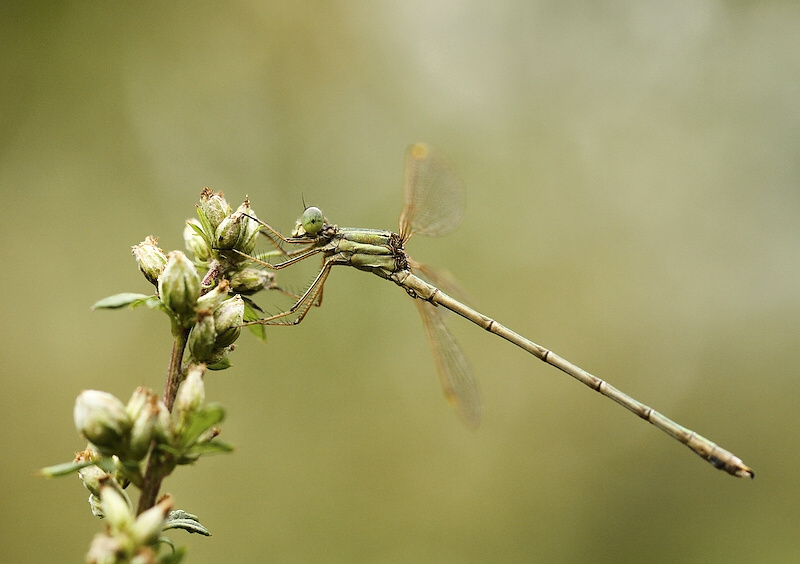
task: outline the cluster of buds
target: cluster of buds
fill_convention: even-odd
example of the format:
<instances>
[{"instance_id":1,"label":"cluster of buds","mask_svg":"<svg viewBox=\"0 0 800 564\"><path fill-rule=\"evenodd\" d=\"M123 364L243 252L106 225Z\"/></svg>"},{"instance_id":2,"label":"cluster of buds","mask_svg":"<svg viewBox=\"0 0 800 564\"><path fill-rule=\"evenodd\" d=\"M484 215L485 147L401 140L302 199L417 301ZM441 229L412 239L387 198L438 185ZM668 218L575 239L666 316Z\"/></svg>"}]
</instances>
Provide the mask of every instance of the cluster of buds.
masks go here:
<instances>
[{"instance_id":1,"label":"cluster of buds","mask_svg":"<svg viewBox=\"0 0 800 564\"><path fill-rule=\"evenodd\" d=\"M200 202L197 206L198 219L187 221L183 236L192 259L179 250L166 254L158 247L156 238L148 237L141 243L133 247L133 253L145 278L157 287L159 304L171 316L175 331L190 329L189 348L194 363L205 363L214 370L229 367L228 354L239 335L247 304L241 297L274 287L274 274L248 260L256 245L260 226L247 198L234 212L222 194L206 188L201 194Z\"/></svg>"},{"instance_id":2,"label":"cluster of buds","mask_svg":"<svg viewBox=\"0 0 800 564\"><path fill-rule=\"evenodd\" d=\"M194 361L198 363L205 363L213 368L225 368L228 364L228 354L233 348L233 344L238 338L241 332L245 308L245 303L241 295L236 294L232 297L228 298L229 284L228 280L222 280L214 289L199 297L195 305L196 318L188 339L188 347Z\"/></svg>"},{"instance_id":3,"label":"cluster of buds","mask_svg":"<svg viewBox=\"0 0 800 564\"><path fill-rule=\"evenodd\" d=\"M254 252L260 229L259 221L247 198L234 212L221 193L215 193L206 187L201 193L197 211L198 218L188 220L184 232L184 238L187 249L191 252L198 269L211 274L214 279L224 278L230 280L247 265L247 257ZM242 294L236 284L232 284L232 291ZM268 287L264 285L259 290Z\"/></svg>"},{"instance_id":4,"label":"cluster of buds","mask_svg":"<svg viewBox=\"0 0 800 564\"><path fill-rule=\"evenodd\" d=\"M140 461L146 456L154 439L158 433L164 433L164 424L169 418L169 412L153 391L140 386L133 393L127 405L110 393L97 390L85 390L77 397L74 409L74 419L76 427L98 453L104 456L115 456L124 461Z\"/></svg>"},{"instance_id":5,"label":"cluster of buds","mask_svg":"<svg viewBox=\"0 0 800 564\"><path fill-rule=\"evenodd\" d=\"M191 366L178 391L171 414L153 391L143 387L137 388L126 406L110 393L94 390L84 390L76 399L74 414L76 428L90 444L90 448L78 455L75 461L100 462L103 457L114 459L117 473L109 472L96 466L87 466L78 472L87 489L96 497L100 481L111 476L119 483L126 479L139 480L136 464L147 455L151 448L164 448L174 455L176 464L192 463L200 454L214 450L227 450L228 446L220 443L209 444L220 432L214 426L224 418L224 411L217 404L206 404L203 378L206 368L203 364Z\"/></svg>"},{"instance_id":6,"label":"cluster of buds","mask_svg":"<svg viewBox=\"0 0 800 564\"><path fill-rule=\"evenodd\" d=\"M89 502L93 514L106 520L106 530L94 538L86 560L93 563L132 563L179 562L184 552L175 549L165 558L157 555L164 529L181 528L193 533L209 534L193 515L173 510L169 495L154 503L162 481L177 465L194 463L201 455L232 450L231 446L216 439L225 413L220 405L206 402L203 378L207 369L228 368L228 356L239 336L245 319L255 319L257 307L246 296L274 287L274 275L251 260L261 226L247 200L234 211L221 194L205 188L197 208L198 219L188 221L183 235L190 256L180 251L163 252L156 238L150 236L132 249L140 271L158 291L153 295L125 292L98 301L93 308L114 309L144 305L168 314L175 339L164 402L151 389L139 387L126 404L110 393L86 389L77 396L74 409L75 426L90 444L73 461L41 469L42 476L64 476L76 472L90 493ZM141 490L138 517L125 490L130 483Z\"/></svg>"},{"instance_id":7,"label":"cluster of buds","mask_svg":"<svg viewBox=\"0 0 800 564\"><path fill-rule=\"evenodd\" d=\"M158 295L163 308L171 317L176 330L191 328L189 347L193 362L207 364L213 368L224 368L228 366L228 354L240 333L245 311L245 302L238 293L228 298L231 286L227 280L221 279L213 288L205 289L196 266L180 251L172 251L166 256L155 245L155 239L149 238L133 248L141 270L149 280L159 264L163 264L155 278L158 288Z\"/></svg>"},{"instance_id":8,"label":"cluster of buds","mask_svg":"<svg viewBox=\"0 0 800 564\"><path fill-rule=\"evenodd\" d=\"M224 411L219 405L206 403L203 379L206 369L205 365L192 365L178 390L171 414L151 390L141 387L136 390L126 406L110 393L87 389L78 396L75 406L75 422L78 429L91 444L78 454L72 464L83 484L90 491L89 502L93 514L106 520L105 530L94 537L86 561L93 563L153 563L165 561L157 555L162 532L171 528L182 528L194 533L209 534L192 516L181 511L172 511L173 503L168 495L161 498L156 505L136 515L132 504L124 489L130 481L141 487L142 474L140 465L143 457L164 455L171 461L170 466L193 463L203 454L229 451L232 447L215 440L220 431L214 426L224 418ZM64 475L67 471L54 468L48 475Z\"/></svg>"},{"instance_id":9,"label":"cluster of buds","mask_svg":"<svg viewBox=\"0 0 800 564\"><path fill-rule=\"evenodd\" d=\"M115 456L105 458L90 444L85 450L78 453L74 459L75 463L83 465L78 471L78 475L84 485L90 491L89 502L92 513L98 517L104 517L100 496L101 486L113 487L119 491L121 495L125 495L122 488L129 482L121 470L122 466L119 458Z\"/></svg>"},{"instance_id":10,"label":"cluster of buds","mask_svg":"<svg viewBox=\"0 0 800 564\"><path fill-rule=\"evenodd\" d=\"M154 564L159 561L157 554L159 539L173 505L171 497L166 495L153 507L136 516L129 498L124 492L109 484L102 484L98 491L99 504L106 521L106 530L94 537L87 555L87 563L129 563Z\"/></svg>"}]
</instances>

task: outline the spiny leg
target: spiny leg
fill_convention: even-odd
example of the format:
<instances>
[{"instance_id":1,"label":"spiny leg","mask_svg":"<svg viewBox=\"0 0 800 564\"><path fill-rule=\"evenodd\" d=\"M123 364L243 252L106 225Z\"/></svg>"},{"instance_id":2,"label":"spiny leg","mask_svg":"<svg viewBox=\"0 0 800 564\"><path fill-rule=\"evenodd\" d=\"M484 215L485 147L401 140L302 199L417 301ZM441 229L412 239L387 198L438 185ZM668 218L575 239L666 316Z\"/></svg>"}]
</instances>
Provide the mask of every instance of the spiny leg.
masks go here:
<instances>
[{"instance_id":1,"label":"spiny leg","mask_svg":"<svg viewBox=\"0 0 800 564\"><path fill-rule=\"evenodd\" d=\"M316 298L312 304L313 306L318 307L322 306L322 301L324 288L324 284L319 287ZM327 258L323 257L321 269L325 267L326 259Z\"/></svg>"},{"instance_id":2,"label":"spiny leg","mask_svg":"<svg viewBox=\"0 0 800 564\"><path fill-rule=\"evenodd\" d=\"M297 301L301 299L299 295L289 291L277 285L275 282L274 273L267 273L272 276L271 281L265 289L268 290L274 290L287 296Z\"/></svg>"},{"instance_id":3,"label":"spiny leg","mask_svg":"<svg viewBox=\"0 0 800 564\"><path fill-rule=\"evenodd\" d=\"M320 296L325 282L330 272L331 267L336 263L331 260L327 260L313 282L296 303L287 310L271 316L254 321L247 322L242 324L244 326L260 324L261 325L298 325L304 318L312 306L317 305L317 300L321 301ZM288 321L278 321L294 314L298 315L295 319Z\"/></svg>"},{"instance_id":4,"label":"spiny leg","mask_svg":"<svg viewBox=\"0 0 800 564\"><path fill-rule=\"evenodd\" d=\"M288 238L267 223L255 217L245 214L245 216L259 224L264 229L259 231L262 235L266 237L275 248L279 255L286 257L292 257L309 249L314 245L314 241L302 240L295 238ZM294 245L303 245L303 248L288 251L282 247L283 244ZM272 255L268 252L266 256Z\"/></svg>"},{"instance_id":5,"label":"spiny leg","mask_svg":"<svg viewBox=\"0 0 800 564\"><path fill-rule=\"evenodd\" d=\"M291 258L276 264L272 264L268 262L247 254L236 249L233 249L236 253L263 266L273 270L277 270L288 267L309 257L326 250L324 247L314 247L314 248L303 250L294 255L283 253Z\"/></svg>"}]
</instances>

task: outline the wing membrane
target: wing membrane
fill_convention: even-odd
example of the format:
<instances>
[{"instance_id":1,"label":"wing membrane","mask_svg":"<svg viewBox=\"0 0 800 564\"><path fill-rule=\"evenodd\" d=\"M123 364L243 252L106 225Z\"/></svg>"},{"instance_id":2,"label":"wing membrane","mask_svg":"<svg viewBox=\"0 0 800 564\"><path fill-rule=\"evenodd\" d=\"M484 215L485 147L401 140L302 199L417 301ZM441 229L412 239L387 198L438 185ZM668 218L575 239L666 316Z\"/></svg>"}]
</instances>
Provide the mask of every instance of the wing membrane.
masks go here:
<instances>
[{"instance_id":1,"label":"wing membrane","mask_svg":"<svg viewBox=\"0 0 800 564\"><path fill-rule=\"evenodd\" d=\"M440 236L448 234L459 225L463 217L465 206L465 195L461 182L449 162L425 144L410 145L406 153L404 171L404 204L399 223L401 237L406 241L412 234L416 233L427 236Z\"/></svg>"},{"instance_id":2,"label":"wing membrane","mask_svg":"<svg viewBox=\"0 0 800 564\"><path fill-rule=\"evenodd\" d=\"M432 350L437 370L446 399L454 408L463 421L472 428L477 428L482 420L482 404L480 392L471 367L460 346L448 329L437 307L427 302L420 300L415 300L421 316Z\"/></svg>"}]
</instances>

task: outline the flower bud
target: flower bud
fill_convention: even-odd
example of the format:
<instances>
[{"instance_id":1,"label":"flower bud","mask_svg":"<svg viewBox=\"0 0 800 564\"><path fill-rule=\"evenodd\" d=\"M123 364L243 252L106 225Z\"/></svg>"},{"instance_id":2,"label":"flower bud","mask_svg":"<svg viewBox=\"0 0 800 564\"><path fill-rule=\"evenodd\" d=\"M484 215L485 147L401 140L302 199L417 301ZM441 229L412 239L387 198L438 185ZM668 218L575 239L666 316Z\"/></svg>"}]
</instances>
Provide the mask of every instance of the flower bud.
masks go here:
<instances>
[{"instance_id":1,"label":"flower bud","mask_svg":"<svg viewBox=\"0 0 800 564\"><path fill-rule=\"evenodd\" d=\"M109 474L94 464L82 468L77 472L79 477L87 489L91 492L92 496L100 496L100 488L103 481L108 479ZM97 454L91 449L87 449L76 454L75 462L84 462L97 460Z\"/></svg>"},{"instance_id":2,"label":"flower bud","mask_svg":"<svg viewBox=\"0 0 800 564\"><path fill-rule=\"evenodd\" d=\"M144 458L149 450L152 441L155 435L155 429L158 417L158 398L154 391L139 386L134 392L126 408L133 422L130 436L129 451L130 458L134 460L140 460Z\"/></svg>"},{"instance_id":3,"label":"flower bud","mask_svg":"<svg viewBox=\"0 0 800 564\"><path fill-rule=\"evenodd\" d=\"M220 223L231 213L231 209L221 192L214 194L212 190L206 187L201 193L200 203L198 205L199 210L206 216L212 228L216 230Z\"/></svg>"},{"instance_id":4,"label":"flower bud","mask_svg":"<svg viewBox=\"0 0 800 564\"><path fill-rule=\"evenodd\" d=\"M187 249L197 261L205 262L211 257L211 249L206 241L196 230L193 226L200 228L201 224L197 219L189 219L184 229L183 234L185 245Z\"/></svg>"},{"instance_id":5,"label":"flower bud","mask_svg":"<svg viewBox=\"0 0 800 564\"><path fill-rule=\"evenodd\" d=\"M166 518L174 506L171 496L165 495L156 505L138 515L131 528L131 535L134 541L138 545L153 545L158 539L162 531Z\"/></svg>"},{"instance_id":6,"label":"flower bud","mask_svg":"<svg viewBox=\"0 0 800 564\"><path fill-rule=\"evenodd\" d=\"M230 285L232 290L237 294L250 295L256 293L273 285L275 278L275 274L263 268L250 267L246 267L230 275Z\"/></svg>"},{"instance_id":7,"label":"flower bud","mask_svg":"<svg viewBox=\"0 0 800 564\"><path fill-rule=\"evenodd\" d=\"M173 429L171 421L171 414L163 402L159 401L157 405L158 413L155 429L155 433L157 437L167 444L172 445L174 437Z\"/></svg>"},{"instance_id":8,"label":"flower bud","mask_svg":"<svg viewBox=\"0 0 800 564\"><path fill-rule=\"evenodd\" d=\"M149 401L151 395L155 393L145 387L139 386L133 393L126 406L126 410L132 421L135 421L137 418L144 410Z\"/></svg>"},{"instance_id":9,"label":"flower bud","mask_svg":"<svg viewBox=\"0 0 800 564\"><path fill-rule=\"evenodd\" d=\"M200 310L204 309L212 311L222 302L227 299L230 288L229 282L223 279L212 289L198 299L197 304L197 309Z\"/></svg>"},{"instance_id":10,"label":"flower bud","mask_svg":"<svg viewBox=\"0 0 800 564\"><path fill-rule=\"evenodd\" d=\"M236 249L246 254L251 254L255 247L260 229L260 225L256 218L255 212L251 209L249 199L246 198L236 211L243 215L243 223Z\"/></svg>"},{"instance_id":11,"label":"flower bud","mask_svg":"<svg viewBox=\"0 0 800 564\"><path fill-rule=\"evenodd\" d=\"M127 560L125 543L123 539L103 533L98 533L92 540L89 551L86 556L86 561L92 564L116 564Z\"/></svg>"},{"instance_id":12,"label":"flower bud","mask_svg":"<svg viewBox=\"0 0 800 564\"><path fill-rule=\"evenodd\" d=\"M194 314L195 307L200 294L200 277L194 266L181 251L171 251L168 256L167 264L158 280L158 287L161 300L169 309L178 315L185 317Z\"/></svg>"},{"instance_id":13,"label":"flower bud","mask_svg":"<svg viewBox=\"0 0 800 564\"><path fill-rule=\"evenodd\" d=\"M225 347L235 342L241 332L241 327L243 320L245 306L243 298L238 294L233 297L225 301L216 308L213 314L216 333L216 338L215 347Z\"/></svg>"},{"instance_id":14,"label":"flower bud","mask_svg":"<svg viewBox=\"0 0 800 564\"><path fill-rule=\"evenodd\" d=\"M222 220L216 230L214 244L217 249L231 249L236 247L243 232L248 231L246 226L251 220L238 211Z\"/></svg>"},{"instance_id":15,"label":"flower bud","mask_svg":"<svg viewBox=\"0 0 800 564\"><path fill-rule=\"evenodd\" d=\"M149 235L143 242L132 247L132 253L135 257L140 270L144 275L148 281L154 285L158 285L158 279L167 262L167 259L163 252L157 245L157 239Z\"/></svg>"},{"instance_id":16,"label":"flower bud","mask_svg":"<svg viewBox=\"0 0 800 564\"><path fill-rule=\"evenodd\" d=\"M173 420L177 425L177 431L182 432L189 417L197 411L202 406L205 401L205 395L204 384L202 378L205 372L205 365L192 365L185 379L181 385L178 391L173 408Z\"/></svg>"},{"instance_id":17,"label":"flower bud","mask_svg":"<svg viewBox=\"0 0 800 564\"><path fill-rule=\"evenodd\" d=\"M118 453L123 449L132 425L132 421L121 401L111 394L96 390L85 390L77 397L74 409L74 418L76 427L82 435L96 447L103 454L108 455Z\"/></svg>"},{"instance_id":18,"label":"flower bud","mask_svg":"<svg viewBox=\"0 0 800 564\"><path fill-rule=\"evenodd\" d=\"M217 333L216 335L214 316L210 310L199 310L197 321L193 327L189 336L187 345L193 358L198 362L204 362L214 347Z\"/></svg>"},{"instance_id":19,"label":"flower bud","mask_svg":"<svg viewBox=\"0 0 800 564\"><path fill-rule=\"evenodd\" d=\"M134 520L133 510L126 496L111 485L103 485L100 491L101 507L104 515L110 527L114 531L122 531L131 526Z\"/></svg>"}]
</instances>

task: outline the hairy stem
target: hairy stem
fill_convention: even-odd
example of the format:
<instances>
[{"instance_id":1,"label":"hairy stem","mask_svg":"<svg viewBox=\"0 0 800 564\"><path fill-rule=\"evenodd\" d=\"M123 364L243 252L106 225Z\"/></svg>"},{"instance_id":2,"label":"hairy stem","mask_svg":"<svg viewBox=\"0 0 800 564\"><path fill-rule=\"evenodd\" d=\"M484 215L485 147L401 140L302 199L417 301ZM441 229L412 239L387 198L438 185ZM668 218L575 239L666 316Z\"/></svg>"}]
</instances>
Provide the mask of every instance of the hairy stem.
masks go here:
<instances>
[{"instance_id":1,"label":"hairy stem","mask_svg":"<svg viewBox=\"0 0 800 564\"><path fill-rule=\"evenodd\" d=\"M163 480L171 472L175 465L174 457L170 454L163 451L152 450L150 455L144 477L137 509L137 515L154 506ZM181 329L178 333L173 344L163 398L165 406L171 413L178 389L183 377L182 369L182 360L190 329Z\"/></svg>"},{"instance_id":2,"label":"hairy stem","mask_svg":"<svg viewBox=\"0 0 800 564\"><path fill-rule=\"evenodd\" d=\"M176 337L174 342L163 396L163 400L167 408L171 413L178 389L178 388L184 376L182 369L182 359L187 342L190 329L182 329Z\"/></svg>"}]
</instances>

